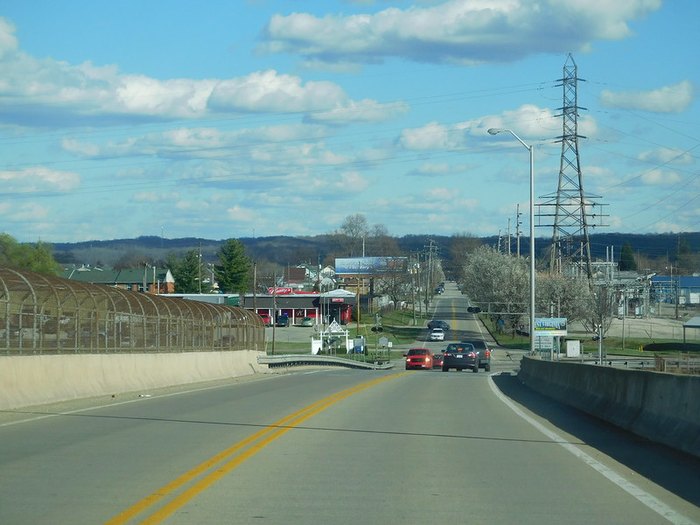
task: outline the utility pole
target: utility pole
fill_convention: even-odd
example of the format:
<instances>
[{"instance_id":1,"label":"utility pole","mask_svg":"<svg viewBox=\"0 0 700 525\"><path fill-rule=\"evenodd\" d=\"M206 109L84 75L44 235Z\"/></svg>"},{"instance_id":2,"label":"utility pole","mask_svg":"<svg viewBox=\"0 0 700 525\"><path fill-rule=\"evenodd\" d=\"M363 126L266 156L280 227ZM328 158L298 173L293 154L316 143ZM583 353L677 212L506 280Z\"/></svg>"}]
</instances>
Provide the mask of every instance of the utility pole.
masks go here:
<instances>
[{"instance_id":1,"label":"utility pole","mask_svg":"<svg viewBox=\"0 0 700 525\"><path fill-rule=\"evenodd\" d=\"M253 271L254 269L253 276L253 310L257 315L257 261L254 261L253 266Z\"/></svg>"},{"instance_id":2,"label":"utility pole","mask_svg":"<svg viewBox=\"0 0 700 525\"><path fill-rule=\"evenodd\" d=\"M276 294L277 290L276 269L273 273L273 304L271 320L272 324L272 339L271 354L274 355L275 353L275 347L276 325L277 311Z\"/></svg>"},{"instance_id":3,"label":"utility pole","mask_svg":"<svg viewBox=\"0 0 700 525\"><path fill-rule=\"evenodd\" d=\"M428 252L428 270L426 286L426 314L429 301L429 295L434 285L434 261L433 254L437 247L432 239L429 239L429 245L424 247Z\"/></svg>"},{"instance_id":4,"label":"utility pole","mask_svg":"<svg viewBox=\"0 0 700 525\"><path fill-rule=\"evenodd\" d=\"M201 243L199 243L198 252L198 291L200 295L202 292L202 260Z\"/></svg>"},{"instance_id":5,"label":"utility pole","mask_svg":"<svg viewBox=\"0 0 700 525\"><path fill-rule=\"evenodd\" d=\"M507 255L511 256L511 236L510 232L511 224L511 220L509 216L508 220L507 231Z\"/></svg>"},{"instance_id":6,"label":"utility pole","mask_svg":"<svg viewBox=\"0 0 700 525\"><path fill-rule=\"evenodd\" d=\"M516 244L517 258L520 258L520 233L521 219L520 221L521 214L519 210L519 204L517 204L516 207Z\"/></svg>"}]
</instances>

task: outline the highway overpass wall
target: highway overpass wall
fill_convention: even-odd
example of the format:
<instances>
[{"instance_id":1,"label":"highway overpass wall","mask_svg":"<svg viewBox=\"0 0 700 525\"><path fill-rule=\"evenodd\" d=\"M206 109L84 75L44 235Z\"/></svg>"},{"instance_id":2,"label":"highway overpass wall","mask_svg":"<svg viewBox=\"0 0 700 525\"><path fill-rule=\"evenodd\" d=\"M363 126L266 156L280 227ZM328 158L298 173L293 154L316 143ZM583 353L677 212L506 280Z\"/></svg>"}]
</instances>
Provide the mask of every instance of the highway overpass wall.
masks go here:
<instances>
[{"instance_id":1,"label":"highway overpass wall","mask_svg":"<svg viewBox=\"0 0 700 525\"><path fill-rule=\"evenodd\" d=\"M548 361L523 356L519 377L530 388L650 440L661 443L700 457L700 376L681 375L658 372L615 368L581 363Z\"/></svg>"},{"instance_id":2,"label":"highway overpass wall","mask_svg":"<svg viewBox=\"0 0 700 525\"><path fill-rule=\"evenodd\" d=\"M197 352L136 354L0 356L0 410L4 410L61 401L131 392L147 392L152 389L242 376L263 372L268 369L258 364L257 359L261 352L253 351L221 351L217 352Z\"/></svg>"}]
</instances>

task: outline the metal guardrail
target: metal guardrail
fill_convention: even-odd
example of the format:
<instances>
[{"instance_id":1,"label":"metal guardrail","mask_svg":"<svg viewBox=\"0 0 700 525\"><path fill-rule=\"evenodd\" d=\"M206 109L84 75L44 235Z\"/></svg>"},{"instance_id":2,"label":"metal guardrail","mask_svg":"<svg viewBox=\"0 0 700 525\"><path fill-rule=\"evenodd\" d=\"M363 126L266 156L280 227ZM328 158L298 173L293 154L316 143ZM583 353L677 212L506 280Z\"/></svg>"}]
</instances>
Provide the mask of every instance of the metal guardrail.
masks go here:
<instances>
[{"instance_id":1,"label":"metal guardrail","mask_svg":"<svg viewBox=\"0 0 700 525\"><path fill-rule=\"evenodd\" d=\"M651 370L691 374L700 374L700 358L679 358L655 356L651 356L647 358L631 357L607 357L602 359L602 365L617 368L624 368L644 370ZM565 359L562 360L580 362L586 364L598 364L598 358L592 356L583 358Z\"/></svg>"},{"instance_id":2,"label":"metal guardrail","mask_svg":"<svg viewBox=\"0 0 700 525\"><path fill-rule=\"evenodd\" d=\"M304 354L287 354L285 355L272 355L258 356L258 363L266 365L271 368L301 366L337 366L358 369L387 370L393 368L394 364L390 362L372 362L358 361L335 356Z\"/></svg>"}]
</instances>

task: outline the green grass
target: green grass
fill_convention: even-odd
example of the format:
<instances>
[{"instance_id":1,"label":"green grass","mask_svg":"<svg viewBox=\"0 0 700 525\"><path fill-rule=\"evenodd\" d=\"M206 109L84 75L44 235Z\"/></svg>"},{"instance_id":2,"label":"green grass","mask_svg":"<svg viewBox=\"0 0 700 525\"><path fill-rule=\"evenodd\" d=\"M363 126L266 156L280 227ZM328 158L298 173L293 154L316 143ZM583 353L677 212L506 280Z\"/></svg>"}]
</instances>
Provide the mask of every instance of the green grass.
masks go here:
<instances>
[{"instance_id":1,"label":"green grass","mask_svg":"<svg viewBox=\"0 0 700 525\"><path fill-rule=\"evenodd\" d=\"M667 350L659 351L643 351L644 345L652 343L676 343L681 346L682 341L670 340L663 340L655 339L651 341L648 339L637 339L625 338L624 345L622 339L617 337L606 337L603 341L603 352L608 354L621 355L633 357L647 357L651 355L672 356L677 356L681 351L680 347L676 349L671 348ZM588 353L598 353L598 342L590 339L585 340L581 339L582 343L582 351ZM683 350L682 353L688 353Z\"/></svg>"},{"instance_id":2,"label":"green grass","mask_svg":"<svg viewBox=\"0 0 700 525\"><path fill-rule=\"evenodd\" d=\"M676 343L680 345L682 341L656 339L652 341L647 338L625 338L624 345L621 337L606 337L603 341L603 353L607 354L634 357L647 357L651 355L674 356L678 355L678 351L674 350L659 352L646 352L642 350L644 345L652 343ZM495 324L486 316L481 316L484 323L493 335L499 345L511 349L530 350L530 337L510 334L497 334ZM581 341L581 352L585 354L597 354L599 350L598 341L592 339L589 334L580 334L580 338L573 333L567 339L577 339Z\"/></svg>"},{"instance_id":3,"label":"green grass","mask_svg":"<svg viewBox=\"0 0 700 525\"><path fill-rule=\"evenodd\" d=\"M530 347L530 341L529 337L510 333L497 333L495 323L491 320L489 316L481 315L479 317L487 328L488 331L492 334L498 345L508 349L528 350Z\"/></svg>"}]
</instances>

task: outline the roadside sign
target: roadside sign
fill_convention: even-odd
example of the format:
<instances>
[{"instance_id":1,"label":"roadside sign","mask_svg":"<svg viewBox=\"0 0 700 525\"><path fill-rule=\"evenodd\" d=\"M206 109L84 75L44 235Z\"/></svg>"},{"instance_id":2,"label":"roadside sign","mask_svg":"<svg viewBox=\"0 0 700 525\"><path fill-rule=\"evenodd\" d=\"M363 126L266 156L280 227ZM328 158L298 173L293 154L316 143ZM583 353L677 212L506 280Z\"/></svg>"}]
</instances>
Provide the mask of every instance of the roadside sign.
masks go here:
<instances>
[{"instance_id":1,"label":"roadside sign","mask_svg":"<svg viewBox=\"0 0 700 525\"><path fill-rule=\"evenodd\" d=\"M535 318L535 326L534 335L537 337L546 337L567 336L567 318Z\"/></svg>"}]
</instances>

